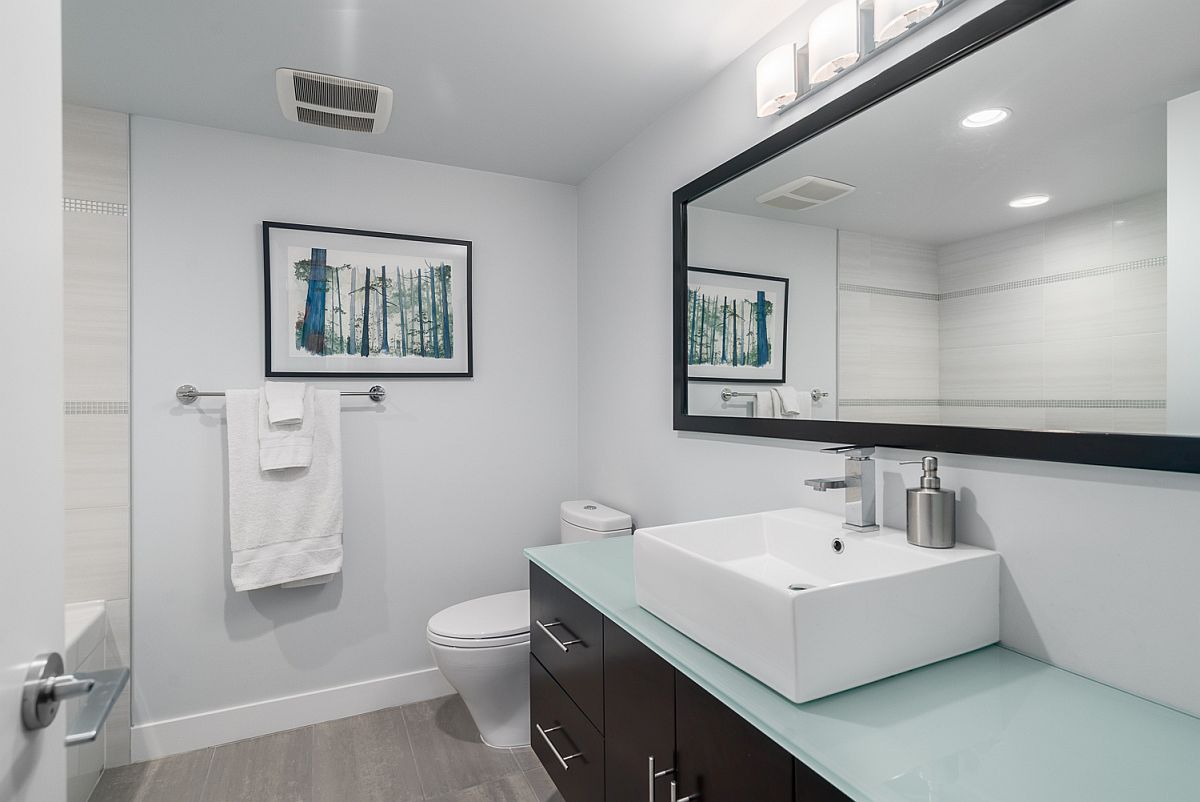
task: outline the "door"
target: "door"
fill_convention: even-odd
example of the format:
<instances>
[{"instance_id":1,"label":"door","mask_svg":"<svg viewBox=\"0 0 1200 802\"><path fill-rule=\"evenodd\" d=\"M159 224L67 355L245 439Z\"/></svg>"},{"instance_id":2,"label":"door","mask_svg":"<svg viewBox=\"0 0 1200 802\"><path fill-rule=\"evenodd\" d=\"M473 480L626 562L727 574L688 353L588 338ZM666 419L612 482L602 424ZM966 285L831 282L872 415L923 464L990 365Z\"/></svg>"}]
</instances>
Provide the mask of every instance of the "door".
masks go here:
<instances>
[{"instance_id":1,"label":"door","mask_svg":"<svg viewBox=\"0 0 1200 802\"><path fill-rule=\"evenodd\" d=\"M667 802L670 779L674 761L675 709L675 671L673 667L610 620L604 620L605 743L605 797L608 802ZM651 796L649 772L662 773L654 782L654 792Z\"/></svg>"},{"instance_id":2,"label":"door","mask_svg":"<svg viewBox=\"0 0 1200 802\"><path fill-rule=\"evenodd\" d=\"M64 718L61 714L49 728L28 733L21 723L21 691L28 665L39 654L63 649L63 629L62 266L61 33L59 2L6 2L0 12L0 28L9 33L0 52L0 74L6 75L5 101L13 116L12 123L0 127L0 228L3 257L0 261L0 527L0 799L16 802L57 802L65 797Z\"/></svg>"},{"instance_id":3,"label":"door","mask_svg":"<svg viewBox=\"0 0 1200 802\"><path fill-rule=\"evenodd\" d=\"M676 673L676 749L678 780L678 797L682 799L695 795L702 802L793 802L793 757L742 718L682 674Z\"/></svg>"}]
</instances>

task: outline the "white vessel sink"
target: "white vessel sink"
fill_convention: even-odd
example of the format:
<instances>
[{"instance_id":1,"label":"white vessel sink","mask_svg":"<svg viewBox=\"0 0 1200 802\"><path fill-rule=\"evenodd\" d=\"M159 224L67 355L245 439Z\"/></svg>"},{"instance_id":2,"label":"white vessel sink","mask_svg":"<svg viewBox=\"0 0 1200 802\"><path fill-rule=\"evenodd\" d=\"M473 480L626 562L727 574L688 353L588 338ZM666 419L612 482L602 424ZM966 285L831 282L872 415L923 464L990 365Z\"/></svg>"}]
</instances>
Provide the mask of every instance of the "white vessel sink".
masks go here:
<instances>
[{"instance_id":1,"label":"white vessel sink","mask_svg":"<svg viewBox=\"0 0 1200 802\"><path fill-rule=\"evenodd\" d=\"M841 517L801 508L643 529L635 531L635 588L638 605L795 702L805 702L982 647L999 640L998 553L964 544L938 551L908 545L904 532L886 528L866 535L843 530Z\"/></svg>"}]
</instances>

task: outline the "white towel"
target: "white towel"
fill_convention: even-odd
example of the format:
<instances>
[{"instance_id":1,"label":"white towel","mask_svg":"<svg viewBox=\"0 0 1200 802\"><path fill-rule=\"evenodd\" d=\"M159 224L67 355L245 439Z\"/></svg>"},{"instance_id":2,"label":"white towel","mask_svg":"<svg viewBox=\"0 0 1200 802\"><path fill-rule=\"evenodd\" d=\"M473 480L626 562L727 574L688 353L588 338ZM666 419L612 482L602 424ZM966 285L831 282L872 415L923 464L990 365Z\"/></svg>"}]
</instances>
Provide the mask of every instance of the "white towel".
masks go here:
<instances>
[{"instance_id":1,"label":"white towel","mask_svg":"<svg viewBox=\"0 0 1200 802\"><path fill-rule=\"evenodd\" d=\"M759 418L772 418L776 417L774 406L775 406L775 399L774 394L771 390L755 391L754 412L754 417Z\"/></svg>"},{"instance_id":2,"label":"white towel","mask_svg":"<svg viewBox=\"0 0 1200 802\"><path fill-rule=\"evenodd\" d=\"M260 468L263 472L292 468L305 468L311 465L313 457L313 408L316 396L316 388L308 387L303 403L304 413L302 422L297 424L272 424L269 420L269 404L266 391L261 395L258 404L258 437Z\"/></svg>"},{"instance_id":3,"label":"white towel","mask_svg":"<svg viewBox=\"0 0 1200 802\"><path fill-rule=\"evenodd\" d=\"M277 382L265 381L265 397L268 422L274 425L302 423L305 411L306 384L300 383Z\"/></svg>"},{"instance_id":4,"label":"white towel","mask_svg":"<svg viewBox=\"0 0 1200 802\"><path fill-rule=\"evenodd\" d=\"M235 590L243 591L333 575L342 570L342 534L343 522L340 396L337 391L316 390L311 412L315 456L310 467L261 472L258 439L260 390L230 390L225 394L228 435L230 544L232 553L231 578Z\"/></svg>"},{"instance_id":5,"label":"white towel","mask_svg":"<svg viewBox=\"0 0 1200 802\"><path fill-rule=\"evenodd\" d=\"M811 393L799 393L794 387L787 385L780 385L773 389L777 417L796 419L812 419L812 404Z\"/></svg>"}]
</instances>

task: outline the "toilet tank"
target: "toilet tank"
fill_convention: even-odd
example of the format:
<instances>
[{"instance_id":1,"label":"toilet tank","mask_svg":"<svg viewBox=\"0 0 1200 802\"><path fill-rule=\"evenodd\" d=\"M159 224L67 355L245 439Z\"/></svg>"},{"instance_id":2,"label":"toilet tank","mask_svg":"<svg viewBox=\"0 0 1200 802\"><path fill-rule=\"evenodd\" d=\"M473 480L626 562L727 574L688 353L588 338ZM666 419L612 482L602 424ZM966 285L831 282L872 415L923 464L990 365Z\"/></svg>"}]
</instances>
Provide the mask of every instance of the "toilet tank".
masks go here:
<instances>
[{"instance_id":1,"label":"toilet tank","mask_svg":"<svg viewBox=\"0 0 1200 802\"><path fill-rule=\"evenodd\" d=\"M560 510L561 514L560 532L562 544L632 534L632 520L630 515L587 499L562 502Z\"/></svg>"}]
</instances>

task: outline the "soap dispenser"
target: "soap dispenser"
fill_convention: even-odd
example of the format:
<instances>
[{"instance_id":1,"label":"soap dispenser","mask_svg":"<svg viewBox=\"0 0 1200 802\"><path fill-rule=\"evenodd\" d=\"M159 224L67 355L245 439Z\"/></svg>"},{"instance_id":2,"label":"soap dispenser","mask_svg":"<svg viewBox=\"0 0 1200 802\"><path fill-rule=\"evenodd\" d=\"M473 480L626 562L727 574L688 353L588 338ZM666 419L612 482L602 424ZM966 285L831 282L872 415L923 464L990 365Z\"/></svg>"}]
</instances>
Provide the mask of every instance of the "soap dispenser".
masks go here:
<instances>
[{"instance_id":1,"label":"soap dispenser","mask_svg":"<svg viewBox=\"0 0 1200 802\"><path fill-rule=\"evenodd\" d=\"M911 545L928 548L952 548L955 544L956 499L953 491L941 489L941 483L937 472L938 462L937 457L927 456L918 462L905 462L900 464L922 464L923 472L919 487L907 489L907 539Z\"/></svg>"}]
</instances>

